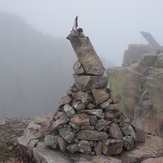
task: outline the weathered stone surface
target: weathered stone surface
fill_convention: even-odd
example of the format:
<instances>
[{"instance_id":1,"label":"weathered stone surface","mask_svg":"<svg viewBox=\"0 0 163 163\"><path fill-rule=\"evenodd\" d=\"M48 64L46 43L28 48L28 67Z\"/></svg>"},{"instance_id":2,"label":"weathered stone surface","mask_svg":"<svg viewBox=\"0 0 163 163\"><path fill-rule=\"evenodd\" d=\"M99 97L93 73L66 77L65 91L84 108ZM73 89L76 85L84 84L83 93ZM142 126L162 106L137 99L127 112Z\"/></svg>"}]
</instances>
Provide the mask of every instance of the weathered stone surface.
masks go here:
<instances>
[{"instance_id":1,"label":"weathered stone surface","mask_svg":"<svg viewBox=\"0 0 163 163\"><path fill-rule=\"evenodd\" d=\"M85 104L81 103L77 104L75 106L76 111L77 110L84 110L85 108Z\"/></svg>"},{"instance_id":2,"label":"weathered stone surface","mask_svg":"<svg viewBox=\"0 0 163 163\"><path fill-rule=\"evenodd\" d=\"M145 141L145 132L141 129L135 126L133 126L136 136L136 141L139 143L144 143Z\"/></svg>"},{"instance_id":3,"label":"weathered stone surface","mask_svg":"<svg viewBox=\"0 0 163 163\"><path fill-rule=\"evenodd\" d=\"M65 152L66 151L67 143L62 137L58 136L57 141L60 151Z\"/></svg>"},{"instance_id":4,"label":"weathered stone surface","mask_svg":"<svg viewBox=\"0 0 163 163\"><path fill-rule=\"evenodd\" d=\"M75 95L75 100L78 101L76 100L81 100L83 102L81 103L86 103L87 102L88 94L89 93L83 92L79 91L81 92L77 92Z\"/></svg>"},{"instance_id":5,"label":"weathered stone surface","mask_svg":"<svg viewBox=\"0 0 163 163\"><path fill-rule=\"evenodd\" d=\"M80 149L80 148L77 144L73 143L75 144L71 144L67 146L67 150L72 153L78 152Z\"/></svg>"},{"instance_id":6,"label":"weathered stone surface","mask_svg":"<svg viewBox=\"0 0 163 163\"><path fill-rule=\"evenodd\" d=\"M65 104L64 107L63 106L65 113L66 111L67 116L71 118L74 114L75 115L76 112L75 111L73 108L73 106L72 108L69 104Z\"/></svg>"},{"instance_id":7,"label":"weathered stone surface","mask_svg":"<svg viewBox=\"0 0 163 163\"><path fill-rule=\"evenodd\" d=\"M95 125L97 121L97 117L95 116L90 116L90 122L91 126L94 126Z\"/></svg>"},{"instance_id":8,"label":"weathered stone surface","mask_svg":"<svg viewBox=\"0 0 163 163\"><path fill-rule=\"evenodd\" d=\"M105 118L106 119L110 121L112 121L114 119L115 115L113 112L107 111L108 112L104 112Z\"/></svg>"},{"instance_id":9,"label":"weathered stone surface","mask_svg":"<svg viewBox=\"0 0 163 163\"><path fill-rule=\"evenodd\" d=\"M104 119L99 119L96 124L95 127L96 130L99 131L100 131L106 127L112 122L110 121L108 121Z\"/></svg>"},{"instance_id":10,"label":"weathered stone surface","mask_svg":"<svg viewBox=\"0 0 163 163\"><path fill-rule=\"evenodd\" d=\"M81 76L73 74L75 75L73 75L75 82L76 86L78 87L80 91L86 91L91 89L92 88L106 88L108 83L108 77L102 76L87 76L89 75L85 76L87 75Z\"/></svg>"},{"instance_id":11,"label":"weathered stone surface","mask_svg":"<svg viewBox=\"0 0 163 163\"><path fill-rule=\"evenodd\" d=\"M81 126L81 130L94 130L94 126Z\"/></svg>"},{"instance_id":12,"label":"weathered stone surface","mask_svg":"<svg viewBox=\"0 0 163 163\"><path fill-rule=\"evenodd\" d=\"M158 55L154 54L144 54L142 60L140 62L140 66L143 66L148 67L153 66L156 61L158 57Z\"/></svg>"},{"instance_id":13,"label":"weathered stone surface","mask_svg":"<svg viewBox=\"0 0 163 163\"><path fill-rule=\"evenodd\" d=\"M158 157L160 158L150 158L143 161L140 163L163 163L163 157Z\"/></svg>"},{"instance_id":14,"label":"weathered stone surface","mask_svg":"<svg viewBox=\"0 0 163 163\"><path fill-rule=\"evenodd\" d=\"M118 140L122 139L123 135L118 125L119 124L113 123L110 125L110 130L109 131L110 137L116 139L120 139Z\"/></svg>"},{"instance_id":15,"label":"weathered stone surface","mask_svg":"<svg viewBox=\"0 0 163 163\"><path fill-rule=\"evenodd\" d=\"M119 108L117 104L111 104L106 108L103 109L106 111L115 111L113 112L118 111L119 111Z\"/></svg>"},{"instance_id":16,"label":"weathered stone surface","mask_svg":"<svg viewBox=\"0 0 163 163\"><path fill-rule=\"evenodd\" d=\"M122 128L122 132L123 132L125 136L132 136L135 141L137 140L135 132L132 126L127 124L125 124Z\"/></svg>"},{"instance_id":17,"label":"weathered stone surface","mask_svg":"<svg viewBox=\"0 0 163 163\"><path fill-rule=\"evenodd\" d=\"M79 61L76 61L73 67L75 74L79 75L80 74L84 74L84 69L82 65Z\"/></svg>"},{"instance_id":18,"label":"weathered stone surface","mask_svg":"<svg viewBox=\"0 0 163 163\"><path fill-rule=\"evenodd\" d=\"M90 120L88 115L84 114L77 114L73 116L70 120L71 123L75 125L82 126L80 125L86 126L90 126Z\"/></svg>"},{"instance_id":19,"label":"weathered stone surface","mask_svg":"<svg viewBox=\"0 0 163 163\"><path fill-rule=\"evenodd\" d=\"M61 128L63 124L67 123L69 121L66 115L64 114L62 114L62 117L61 117L55 121L50 124L49 128L51 132L55 132L57 129Z\"/></svg>"},{"instance_id":20,"label":"weathered stone surface","mask_svg":"<svg viewBox=\"0 0 163 163\"><path fill-rule=\"evenodd\" d=\"M46 135L44 139L44 143L45 145L55 149L57 146L57 142L58 136L48 135Z\"/></svg>"},{"instance_id":21,"label":"weathered stone surface","mask_svg":"<svg viewBox=\"0 0 163 163\"><path fill-rule=\"evenodd\" d=\"M92 103L88 103L86 106L87 109L94 109L96 107L95 104Z\"/></svg>"},{"instance_id":22,"label":"weathered stone surface","mask_svg":"<svg viewBox=\"0 0 163 163\"><path fill-rule=\"evenodd\" d=\"M99 140L96 144L95 148L94 146L94 150L96 154L97 155L101 155L102 153L102 142L100 141Z\"/></svg>"},{"instance_id":23,"label":"weathered stone surface","mask_svg":"<svg viewBox=\"0 0 163 163\"><path fill-rule=\"evenodd\" d=\"M123 141L121 140L109 139L104 141L103 142L102 149L102 153L105 155L116 155L121 153L122 151L123 145Z\"/></svg>"},{"instance_id":24,"label":"weathered stone surface","mask_svg":"<svg viewBox=\"0 0 163 163\"><path fill-rule=\"evenodd\" d=\"M61 99L60 104L59 102L60 106L61 106L65 104L67 104L71 102L72 98L68 95L64 95Z\"/></svg>"},{"instance_id":25,"label":"weathered stone surface","mask_svg":"<svg viewBox=\"0 0 163 163\"><path fill-rule=\"evenodd\" d=\"M91 109L89 110L83 110L80 112L84 112L89 114L94 115L100 118L104 118L104 114L102 110L103 109Z\"/></svg>"},{"instance_id":26,"label":"weathered stone surface","mask_svg":"<svg viewBox=\"0 0 163 163\"><path fill-rule=\"evenodd\" d=\"M60 128L62 129L59 129L59 133L61 137L69 143L72 143L73 142L75 137L75 133L73 132L68 131L64 128Z\"/></svg>"},{"instance_id":27,"label":"weathered stone surface","mask_svg":"<svg viewBox=\"0 0 163 163\"><path fill-rule=\"evenodd\" d=\"M93 153L92 152L91 146L90 145L88 141L86 140L81 140L78 144L78 145L80 149L79 151L82 153L89 154Z\"/></svg>"},{"instance_id":28,"label":"weathered stone surface","mask_svg":"<svg viewBox=\"0 0 163 163\"><path fill-rule=\"evenodd\" d=\"M118 93L112 92L110 92L111 99L114 104L116 104L120 102L121 98L121 97Z\"/></svg>"},{"instance_id":29,"label":"weathered stone surface","mask_svg":"<svg viewBox=\"0 0 163 163\"><path fill-rule=\"evenodd\" d=\"M154 67L161 68L163 68L163 53L160 53L158 56L158 57L155 63Z\"/></svg>"},{"instance_id":30,"label":"weathered stone surface","mask_svg":"<svg viewBox=\"0 0 163 163\"><path fill-rule=\"evenodd\" d=\"M70 157L68 156L69 155L61 152L54 151L47 149L39 148L34 148L33 151L33 157L35 162L40 163L42 162L47 163L52 163L50 162L57 163L70 163L71 161Z\"/></svg>"},{"instance_id":31,"label":"weathered stone surface","mask_svg":"<svg viewBox=\"0 0 163 163\"><path fill-rule=\"evenodd\" d=\"M95 130L82 130L78 132L77 136L79 139L88 140L104 140L108 138L109 136L107 133L103 132L99 132Z\"/></svg>"},{"instance_id":32,"label":"weathered stone surface","mask_svg":"<svg viewBox=\"0 0 163 163\"><path fill-rule=\"evenodd\" d=\"M132 136L126 136L124 137L123 138L123 145L125 149L129 151L130 150L134 147L134 140Z\"/></svg>"},{"instance_id":33,"label":"weathered stone surface","mask_svg":"<svg viewBox=\"0 0 163 163\"><path fill-rule=\"evenodd\" d=\"M92 88L92 93L96 102L96 105L100 104L104 102L110 98L110 96L107 92L106 89L96 89Z\"/></svg>"},{"instance_id":34,"label":"weathered stone surface","mask_svg":"<svg viewBox=\"0 0 163 163\"><path fill-rule=\"evenodd\" d=\"M77 37L70 34L67 38L69 39L77 56L79 61L82 65L84 69L86 74L99 75L103 75L105 70L103 67L102 62L101 63L100 59L96 53L88 37Z\"/></svg>"},{"instance_id":35,"label":"weathered stone surface","mask_svg":"<svg viewBox=\"0 0 163 163\"><path fill-rule=\"evenodd\" d=\"M110 99L106 101L101 104L100 105L101 108L107 108L110 104L112 101L111 99Z\"/></svg>"}]
</instances>

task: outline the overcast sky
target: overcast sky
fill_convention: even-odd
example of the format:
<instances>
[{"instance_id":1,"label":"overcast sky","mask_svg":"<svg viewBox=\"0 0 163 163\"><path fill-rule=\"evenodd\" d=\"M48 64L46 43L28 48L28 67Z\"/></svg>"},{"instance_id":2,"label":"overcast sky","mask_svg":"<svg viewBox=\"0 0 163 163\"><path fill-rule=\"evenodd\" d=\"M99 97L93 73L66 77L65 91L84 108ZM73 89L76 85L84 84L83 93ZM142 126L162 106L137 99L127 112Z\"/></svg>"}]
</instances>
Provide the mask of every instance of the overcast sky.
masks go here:
<instances>
[{"instance_id":1,"label":"overcast sky","mask_svg":"<svg viewBox=\"0 0 163 163\"><path fill-rule=\"evenodd\" d=\"M122 64L123 56L124 52L128 47L129 44L136 43L138 44L147 42L142 38L139 32L142 31L150 32L159 43L161 45L163 45L163 23L162 19L163 15L163 0L0 0L0 11L5 11L19 15L25 18L28 23L31 24L40 31L50 34L54 36L61 37L65 38L69 33L71 29L76 15L80 16L79 17L79 27L83 27L85 35L89 36L93 45L97 52L99 56L107 62L112 62L119 66Z\"/></svg>"}]
</instances>

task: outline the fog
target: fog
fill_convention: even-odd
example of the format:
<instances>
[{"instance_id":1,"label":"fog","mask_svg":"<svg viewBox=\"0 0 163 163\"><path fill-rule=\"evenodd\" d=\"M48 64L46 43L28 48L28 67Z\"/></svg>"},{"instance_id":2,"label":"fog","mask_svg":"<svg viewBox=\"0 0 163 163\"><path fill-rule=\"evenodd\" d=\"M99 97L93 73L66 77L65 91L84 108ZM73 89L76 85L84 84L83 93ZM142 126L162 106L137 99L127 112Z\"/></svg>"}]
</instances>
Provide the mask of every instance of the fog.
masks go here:
<instances>
[{"instance_id":1,"label":"fog","mask_svg":"<svg viewBox=\"0 0 163 163\"><path fill-rule=\"evenodd\" d=\"M129 44L137 43L138 44L144 44L148 43L141 36L140 31L150 32L161 46L163 43L163 22L161 19L163 12L162 8L163 4L163 0L121 0L58 0L0 0L1 27L8 20L8 25L4 26L5 31L0 30L0 58L0 77L0 116L32 116L48 113L56 110L61 96L65 93L69 86L73 83L72 74L72 66L76 59L76 57L68 40L65 39L71 30L75 16L78 15L79 19L79 27L84 28L84 34L90 37L92 43L95 49L102 60L106 68L110 65L121 66L123 59L123 55ZM16 18L16 15L21 16L21 18ZM14 16L10 16L10 14L14 14ZM22 23L18 23L20 19Z\"/></svg>"}]
</instances>

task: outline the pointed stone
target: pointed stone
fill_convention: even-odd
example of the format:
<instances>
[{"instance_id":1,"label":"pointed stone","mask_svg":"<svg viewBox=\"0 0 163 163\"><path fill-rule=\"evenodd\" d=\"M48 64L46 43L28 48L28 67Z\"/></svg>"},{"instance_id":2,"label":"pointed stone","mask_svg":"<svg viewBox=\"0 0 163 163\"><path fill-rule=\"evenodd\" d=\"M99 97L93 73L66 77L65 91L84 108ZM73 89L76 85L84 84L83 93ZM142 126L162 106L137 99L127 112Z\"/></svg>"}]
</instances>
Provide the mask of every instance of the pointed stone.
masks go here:
<instances>
[{"instance_id":1,"label":"pointed stone","mask_svg":"<svg viewBox=\"0 0 163 163\"><path fill-rule=\"evenodd\" d=\"M105 70L100 59L96 53L88 37L77 37L71 34L66 38L69 39L78 58L78 60L82 65L84 69L86 74L99 75L103 75Z\"/></svg>"},{"instance_id":2,"label":"pointed stone","mask_svg":"<svg viewBox=\"0 0 163 163\"><path fill-rule=\"evenodd\" d=\"M109 100L110 96L107 92L106 89L96 89L92 88L92 93L96 102L96 105L101 104L106 101Z\"/></svg>"}]
</instances>

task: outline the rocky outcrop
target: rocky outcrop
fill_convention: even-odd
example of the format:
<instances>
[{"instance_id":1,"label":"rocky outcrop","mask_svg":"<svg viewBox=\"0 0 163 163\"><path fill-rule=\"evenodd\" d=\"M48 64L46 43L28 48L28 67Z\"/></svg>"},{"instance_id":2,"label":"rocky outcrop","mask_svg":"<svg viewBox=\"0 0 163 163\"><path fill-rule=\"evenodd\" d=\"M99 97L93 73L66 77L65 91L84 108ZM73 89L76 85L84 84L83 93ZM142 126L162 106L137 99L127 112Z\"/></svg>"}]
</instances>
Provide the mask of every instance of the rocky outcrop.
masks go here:
<instances>
[{"instance_id":1,"label":"rocky outcrop","mask_svg":"<svg viewBox=\"0 0 163 163\"><path fill-rule=\"evenodd\" d=\"M157 54L161 52L163 52L163 47L161 46L144 45L142 44L130 44L128 48L124 53L123 62L123 66L128 66L126 65L132 64L142 59L143 55L146 54Z\"/></svg>"},{"instance_id":2,"label":"rocky outcrop","mask_svg":"<svg viewBox=\"0 0 163 163\"><path fill-rule=\"evenodd\" d=\"M135 63L125 67L115 68L107 70L108 76L109 74L109 79L110 87L115 91L121 95L121 101L119 105L125 115L136 125L143 129L147 132L151 133L155 133L160 136L163 136L163 119L162 121L163 111L162 107L163 105L163 85L162 87L163 79L163 70L162 63L163 53L158 54L148 54L144 55L142 59Z\"/></svg>"}]
</instances>

